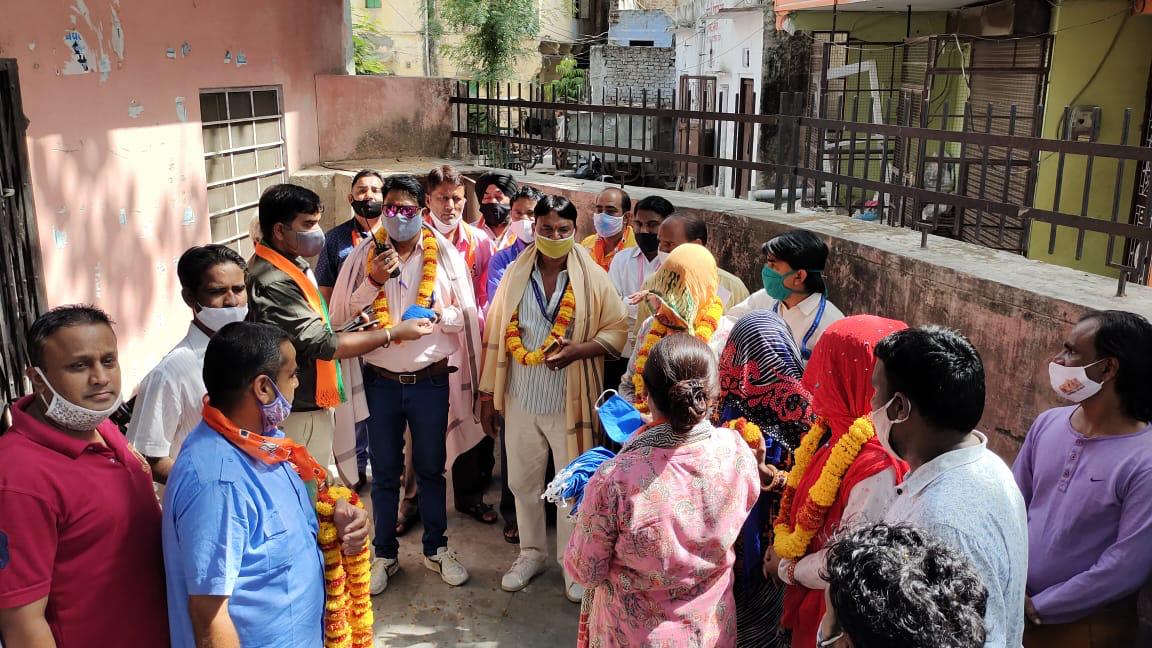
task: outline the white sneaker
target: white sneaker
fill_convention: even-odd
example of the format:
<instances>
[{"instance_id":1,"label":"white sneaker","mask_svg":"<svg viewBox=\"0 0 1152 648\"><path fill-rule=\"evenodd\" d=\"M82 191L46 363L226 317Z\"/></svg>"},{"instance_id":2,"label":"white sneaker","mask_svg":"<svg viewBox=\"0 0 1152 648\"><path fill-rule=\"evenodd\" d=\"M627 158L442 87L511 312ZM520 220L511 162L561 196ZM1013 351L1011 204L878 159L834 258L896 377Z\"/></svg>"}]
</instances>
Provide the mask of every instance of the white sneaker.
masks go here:
<instances>
[{"instance_id":1,"label":"white sneaker","mask_svg":"<svg viewBox=\"0 0 1152 648\"><path fill-rule=\"evenodd\" d=\"M566 586L565 596L570 602L577 603L581 603L585 594L585 588L577 583L573 582Z\"/></svg>"},{"instance_id":2,"label":"white sneaker","mask_svg":"<svg viewBox=\"0 0 1152 648\"><path fill-rule=\"evenodd\" d=\"M539 551L528 549L521 552L507 573L503 576L501 584L502 589L507 592L517 592L526 587L534 577L544 572L547 566L547 555Z\"/></svg>"},{"instance_id":3,"label":"white sneaker","mask_svg":"<svg viewBox=\"0 0 1152 648\"><path fill-rule=\"evenodd\" d=\"M462 585L468 581L469 575L466 569L456 558L454 551L446 547L441 547L434 556L424 556L424 564L426 568L439 574L444 583L454 587Z\"/></svg>"},{"instance_id":4,"label":"white sneaker","mask_svg":"<svg viewBox=\"0 0 1152 648\"><path fill-rule=\"evenodd\" d=\"M374 557L371 562L370 575L370 596L376 596L384 592L388 586L389 578L397 573L399 569L398 559L389 559Z\"/></svg>"}]
</instances>

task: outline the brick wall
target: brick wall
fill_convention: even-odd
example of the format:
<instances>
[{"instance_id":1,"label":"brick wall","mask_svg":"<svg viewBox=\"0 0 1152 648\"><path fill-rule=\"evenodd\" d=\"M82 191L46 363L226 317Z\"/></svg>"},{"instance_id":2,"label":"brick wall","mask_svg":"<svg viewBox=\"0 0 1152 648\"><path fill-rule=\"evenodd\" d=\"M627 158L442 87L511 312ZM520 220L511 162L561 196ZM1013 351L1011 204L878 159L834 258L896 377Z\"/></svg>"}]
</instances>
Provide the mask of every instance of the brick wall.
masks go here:
<instances>
[{"instance_id":1,"label":"brick wall","mask_svg":"<svg viewBox=\"0 0 1152 648\"><path fill-rule=\"evenodd\" d=\"M617 87L622 95L631 90L635 101L639 101L642 91L646 89L653 103L658 92L664 97L671 97L676 84L675 47L628 47L608 45L591 47L589 78L592 88L592 102L597 103L603 100L603 92L613 98Z\"/></svg>"}]
</instances>

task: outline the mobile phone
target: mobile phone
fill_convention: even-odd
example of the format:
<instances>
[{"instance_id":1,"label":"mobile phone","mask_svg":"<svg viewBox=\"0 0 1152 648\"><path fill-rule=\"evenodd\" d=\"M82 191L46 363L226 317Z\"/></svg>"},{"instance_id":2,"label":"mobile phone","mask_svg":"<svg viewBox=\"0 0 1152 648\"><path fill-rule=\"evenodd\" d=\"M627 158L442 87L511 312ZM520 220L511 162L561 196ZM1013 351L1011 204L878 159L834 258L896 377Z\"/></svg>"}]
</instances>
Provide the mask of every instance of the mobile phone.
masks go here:
<instances>
[{"instance_id":1,"label":"mobile phone","mask_svg":"<svg viewBox=\"0 0 1152 648\"><path fill-rule=\"evenodd\" d=\"M544 345L541 350L545 355L556 348L559 344L558 339L554 337L550 337Z\"/></svg>"}]
</instances>

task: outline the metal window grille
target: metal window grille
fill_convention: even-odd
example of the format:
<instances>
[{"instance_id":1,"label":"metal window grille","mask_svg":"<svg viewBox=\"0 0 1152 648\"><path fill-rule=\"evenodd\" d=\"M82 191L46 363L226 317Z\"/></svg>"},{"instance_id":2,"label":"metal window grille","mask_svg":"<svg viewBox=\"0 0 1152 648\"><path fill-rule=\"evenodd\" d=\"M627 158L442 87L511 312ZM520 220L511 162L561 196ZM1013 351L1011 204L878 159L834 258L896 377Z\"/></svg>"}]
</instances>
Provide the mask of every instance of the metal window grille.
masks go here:
<instances>
[{"instance_id":1,"label":"metal window grille","mask_svg":"<svg viewBox=\"0 0 1152 648\"><path fill-rule=\"evenodd\" d=\"M200 95L208 202L212 242L231 246L245 257L253 251L249 235L251 221L256 217L259 199L265 188L285 181L286 167L282 96L279 86L204 90Z\"/></svg>"}]
</instances>

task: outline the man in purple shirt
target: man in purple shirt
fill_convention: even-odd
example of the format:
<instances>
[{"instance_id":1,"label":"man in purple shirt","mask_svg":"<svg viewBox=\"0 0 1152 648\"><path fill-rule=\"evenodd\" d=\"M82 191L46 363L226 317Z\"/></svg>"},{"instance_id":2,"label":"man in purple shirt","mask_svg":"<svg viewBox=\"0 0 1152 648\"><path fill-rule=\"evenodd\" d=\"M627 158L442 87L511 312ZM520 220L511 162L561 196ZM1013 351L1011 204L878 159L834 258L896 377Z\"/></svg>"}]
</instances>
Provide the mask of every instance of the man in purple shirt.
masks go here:
<instances>
[{"instance_id":1,"label":"man in purple shirt","mask_svg":"<svg viewBox=\"0 0 1152 648\"><path fill-rule=\"evenodd\" d=\"M1043 412L1032 425L1012 470L1028 507L1030 561L1025 612L1029 624L1023 641L1026 647L1052 646L1105 648L1137 646L1137 592L1152 574L1152 363L1152 324L1142 316L1120 311L1090 312L1075 326L1049 367L1051 384L1057 395L1075 404Z\"/></svg>"}]
</instances>

